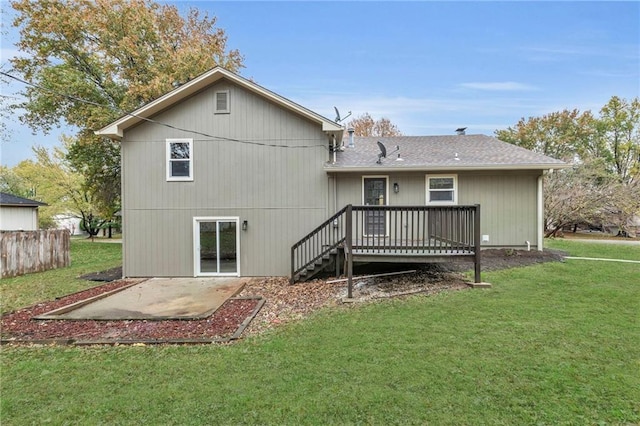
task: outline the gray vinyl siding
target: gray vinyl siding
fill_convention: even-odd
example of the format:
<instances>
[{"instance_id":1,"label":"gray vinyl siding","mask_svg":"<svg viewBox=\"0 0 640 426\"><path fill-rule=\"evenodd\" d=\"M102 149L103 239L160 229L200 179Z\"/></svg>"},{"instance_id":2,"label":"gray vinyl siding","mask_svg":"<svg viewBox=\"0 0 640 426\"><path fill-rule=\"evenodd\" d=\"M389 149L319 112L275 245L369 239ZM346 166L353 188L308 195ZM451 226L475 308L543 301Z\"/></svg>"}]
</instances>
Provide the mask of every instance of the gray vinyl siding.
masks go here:
<instances>
[{"instance_id":1,"label":"gray vinyl siding","mask_svg":"<svg viewBox=\"0 0 640 426\"><path fill-rule=\"evenodd\" d=\"M537 181L538 173L516 172L506 172L496 175L476 173L478 174L459 175L458 187L459 191L459 204L481 204L481 233L489 236L489 242L482 245L489 246L507 246L526 247L526 241L530 242L533 247L537 247Z\"/></svg>"},{"instance_id":2,"label":"gray vinyl siding","mask_svg":"<svg viewBox=\"0 0 640 426\"><path fill-rule=\"evenodd\" d=\"M462 205L481 204L481 233L489 236L489 242L482 245L488 247L526 247L526 241L530 242L532 247L537 247L537 179L541 172L535 171L452 172L431 173L417 172L388 174L389 184L388 205L426 205L426 175L458 175L458 204ZM336 180L337 194L331 195L332 203L339 209L350 203L356 205L362 205L362 174L354 173L344 173L331 176ZM393 192L393 183L398 183L401 189L397 194Z\"/></svg>"},{"instance_id":3,"label":"gray vinyl siding","mask_svg":"<svg viewBox=\"0 0 640 426\"><path fill-rule=\"evenodd\" d=\"M243 276L289 275L291 245L324 220L328 212L328 178L322 167L328 158L328 139L318 125L289 112L242 88L223 81L152 118L157 121L233 140L217 139L149 123L144 123L128 131L122 144L123 182L124 262L125 276L192 276L194 272L193 243L193 217L237 217L248 222L248 230L240 231L240 269ZM193 138L193 182L166 182L166 138ZM230 114L214 114L214 93L218 90L229 90ZM289 149L242 143L236 140L292 146L321 145L311 148Z\"/></svg>"}]
</instances>

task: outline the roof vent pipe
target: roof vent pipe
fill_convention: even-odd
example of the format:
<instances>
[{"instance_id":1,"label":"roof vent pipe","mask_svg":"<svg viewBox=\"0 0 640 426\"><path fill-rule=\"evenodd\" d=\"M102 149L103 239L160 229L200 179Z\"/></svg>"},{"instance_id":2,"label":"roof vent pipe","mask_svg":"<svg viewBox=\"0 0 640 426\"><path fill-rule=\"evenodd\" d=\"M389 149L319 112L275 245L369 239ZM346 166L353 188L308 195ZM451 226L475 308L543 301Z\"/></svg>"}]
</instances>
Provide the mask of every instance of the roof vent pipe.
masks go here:
<instances>
[{"instance_id":1,"label":"roof vent pipe","mask_svg":"<svg viewBox=\"0 0 640 426\"><path fill-rule=\"evenodd\" d=\"M355 129L350 127L347 130L349 134L349 139L348 148L355 148L354 137L354 135Z\"/></svg>"},{"instance_id":2,"label":"roof vent pipe","mask_svg":"<svg viewBox=\"0 0 640 426\"><path fill-rule=\"evenodd\" d=\"M456 134L459 135L464 135L466 134L465 129L466 131L466 127L464 127L456 129Z\"/></svg>"}]
</instances>

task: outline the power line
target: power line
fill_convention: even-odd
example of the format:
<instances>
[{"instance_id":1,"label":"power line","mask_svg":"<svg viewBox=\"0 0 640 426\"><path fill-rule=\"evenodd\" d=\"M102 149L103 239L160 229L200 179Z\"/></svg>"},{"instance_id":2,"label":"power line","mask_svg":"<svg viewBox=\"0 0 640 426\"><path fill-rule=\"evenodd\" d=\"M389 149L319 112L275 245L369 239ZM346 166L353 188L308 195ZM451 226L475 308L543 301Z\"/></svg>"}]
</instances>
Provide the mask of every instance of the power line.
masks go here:
<instances>
[{"instance_id":1,"label":"power line","mask_svg":"<svg viewBox=\"0 0 640 426\"><path fill-rule=\"evenodd\" d=\"M109 105L105 105L51 89L43 87L39 85L25 80L0 70L0 74L37 89L70 99L79 102L102 108L107 108L130 117L137 118L147 122L180 131L194 134L215 140L227 141L253 145L278 148L295 149L315 148L320 147L328 151L328 146L322 144L302 145L294 146L279 144L272 144L250 140L245 140L213 135L203 132L191 129L183 128L159 121L155 120L125 111L117 107ZM286 139L289 140L302 140L300 139Z\"/></svg>"}]
</instances>

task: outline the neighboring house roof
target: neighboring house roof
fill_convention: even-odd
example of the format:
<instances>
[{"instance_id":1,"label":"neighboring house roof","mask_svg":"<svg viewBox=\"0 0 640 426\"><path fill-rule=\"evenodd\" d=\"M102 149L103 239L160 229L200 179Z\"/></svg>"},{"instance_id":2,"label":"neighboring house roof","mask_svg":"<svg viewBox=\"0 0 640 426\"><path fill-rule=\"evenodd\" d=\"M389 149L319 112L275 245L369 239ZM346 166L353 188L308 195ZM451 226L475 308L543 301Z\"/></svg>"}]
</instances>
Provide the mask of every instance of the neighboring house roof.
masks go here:
<instances>
[{"instance_id":1,"label":"neighboring house roof","mask_svg":"<svg viewBox=\"0 0 640 426\"><path fill-rule=\"evenodd\" d=\"M21 207L32 207L47 206L48 204L41 202L12 195L4 192L0 192L0 205L4 206Z\"/></svg>"},{"instance_id":2,"label":"neighboring house roof","mask_svg":"<svg viewBox=\"0 0 640 426\"><path fill-rule=\"evenodd\" d=\"M226 79L287 109L314 122L322 125L322 130L326 132L343 132L343 127L335 122L326 118L255 83L227 70L220 67L215 67L155 100L148 103L134 111L125 115L114 122L95 132L97 135L101 135L118 140L122 139L124 131L185 99L221 80Z\"/></svg>"},{"instance_id":3,"label":"neighboring house roof","mask_svg":"<svg viewBox=\"0 0 640 426\"><path fill-rule=\"evenodd\" d=\"M444 136L358 137L354 137L355 148L347 148L348 138L344 139L344 150L337 153L337 162L325 164L325 170L333 172L359 171L414 170L472 170L495 169L510 170L533 169L555 169L569 167L566 163L499 140L485 135L450 135ZM388 157L382 159L380 164L377 163L379 153L378 140L386 147ZM397 161L398 152L403 161ZM394 153L397 145L400 151Z\"/></svg>"}]
</instances>

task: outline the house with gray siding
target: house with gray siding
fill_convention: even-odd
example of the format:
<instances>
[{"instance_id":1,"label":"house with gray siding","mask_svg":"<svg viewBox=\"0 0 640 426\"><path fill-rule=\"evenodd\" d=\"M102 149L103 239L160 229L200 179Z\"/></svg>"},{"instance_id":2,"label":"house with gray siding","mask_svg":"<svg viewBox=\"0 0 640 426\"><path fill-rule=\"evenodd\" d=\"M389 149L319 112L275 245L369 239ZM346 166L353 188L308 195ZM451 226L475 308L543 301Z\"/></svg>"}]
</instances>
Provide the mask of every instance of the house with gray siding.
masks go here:
<instances>
[{"instance_id":1,"label":"house with gray siding","mask_svg":"<svg viewBox=\"0 0 640 426\"><path fill-rule=\"evenodd\" d=\"M310 270L309 262L323 265L324 254L344 247L346 232L350 234L349 243L368 241L404 249L404 260L417 248L449 247L447 254L462 253L462 239L486 247L542 248L543 220L542 177L545 171L566 166L560 161L481 135L463 135L385 138L359 138L349 134L343 126L219 66L207 72L96 132L121 143L122 160L123 274L128 277L245 276L301 276L300 270ZM479 227L470 233L471 215L462 205L478 212ZM362 216L347 220L344 215L346 205ZM311 260L299 268L292 266L300 256Z\"/></svg>"}]
</instances>

